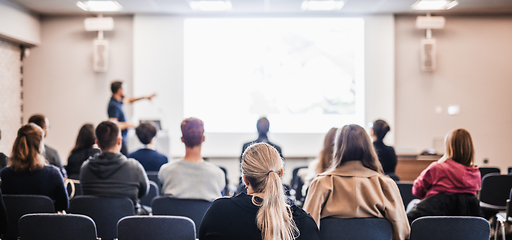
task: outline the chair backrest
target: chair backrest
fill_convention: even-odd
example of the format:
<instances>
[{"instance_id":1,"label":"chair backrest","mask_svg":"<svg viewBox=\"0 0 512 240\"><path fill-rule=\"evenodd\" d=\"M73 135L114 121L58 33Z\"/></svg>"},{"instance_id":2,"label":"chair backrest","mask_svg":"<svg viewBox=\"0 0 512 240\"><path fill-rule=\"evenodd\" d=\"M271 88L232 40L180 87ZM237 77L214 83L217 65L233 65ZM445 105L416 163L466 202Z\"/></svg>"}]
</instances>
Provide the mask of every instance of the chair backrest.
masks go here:
<instances>
[{"instance_id":1,"label":"chair backrest","mask_svg":"<svg viewBox=\"0 0 512 240\"><path fill-rule=\"evenodd\" d=\"M489 240L490 236L490 223L485 219L480 217L460 216L430 216L419 218L412 222L410 240L429 240L433 239L440 240Z\"/></svg>"},{"instance_id":2,"label":"chair backrest","mask_svg":"<svg viewBox=\"0 0 512 240\"><path fill-rule=\"evenodd\" d=\"M158 184L156 185L160 184L158 177L158 171L147 171L146 173L147 175L149 180L154 182Z\"/></svg>"},{"instance_id":3,"label":"chair backrest","mask_svg":"<svg viewBox=\"0 0 512 240\"><path fill-rule=\"evenodd\" d=\"M294 168L292 172L291 187L291 188L295 190L295 199L302 201L305 196L302 195L302 188L304 183L298 174L298 173L300 169L309 168L306 166L302 166L300 167Z\"/></svg>"},{"instance_id":4,"label":"chair backrest","mask_svg":"<svg viewBox=\"0 0 512 240\"><path fill-rule=\"evenodd\" d=\"M512 175L489 174L484 177L482 181L482 185L479 196L480 201L484 203L505 208L506 206L506 202L509 197L510 190L512 189Z\"/></svg>"},{"instance_id":5,"label":"chair backrest","mask_svg":"<svg viewBox=\"0 0 512 240\"><path fill-rule=\"evenodd\" d=\"M6 207L8 220L8 225L7 232L3 234L2 239L15 239L19 236L18 227L17 223L22 216L26 214L33 213L55 213L55 210L53 200L46 196L38 195L14 195L4 194L3 197L4 203Z\"/></svg>"},{"instance_id":6,"label":"chair backrest","mask_svg":"<svg viewBox=\"0 0 512 240\"><path fill-rule=\"evenodd\" d=\"M196 232L194 223L190 218L177 216L129 216L121 219L118 223L118 240L154 240L167 239L174 240L172 239L181 240L196 240Z\"/></svg>"},{"instance_id":7,"label":"chair backrest","mask_svg":"<svg viewBox=\"0 0 512 240\"><path fill-rule=\"evenodd\" d=\"M98 236L104 240L109 239L113 239L117 237L117 223L121 218L134 215L134 203L128 198L112 198L82 195L74 197L70 202L69 213L88 215L95 221L98 233Z\"/></svg>"},{"instance_id":8,"label":"chair backrest","mask_svg":"<svg viewBox=\"0 0 512 240\"><path fill-rule=\"evenodd\" d=\"M492 173L500 173L500 169L495 167L480 167L479 170L481 174L481 178L483 179L485 175Z\"/></svg>"},{"instance_id":9,"label":"chair backrest","mask_svg":"<svg viewBox=\"0 0 512 240\"><path fill-rule=\"evenodd\" d=\"M369 239L376 240L392 240L392 225L387 219L383 218L324 218L320 220L320 240L365 240Z\"/></svg>"},{"instance_id":10,"label":"chair backrest","mask_svg":"<svg viewBox=\"0 0 512 240\"><path fill-rule=\"evenodd\" d=\"M412 183L398 182L397 181L397 186L398 186L403 203L405 208L407 208L408 205L412 200L416 198L412 193L412 189L413 185Z\"/></svg>"},{"instance_id":11,"label":"chair backrest","mask_svg":"<svg viewBox=\"0 0 512 240\"><path fill-rule=\"evenodd\" d=\"M20 240L53 240L57 239L62 240L97 240L96 226L93 220L89 217L84 215L68 214L58 214L39 213L35 214L27 214L20 218L18 225L19 225Z\"/></svg>"},{"instance_id":12,"label":"chair backrest","mask_svg":"<svg viewBox=\"0 0 512 240\"><path fill-rule=\"evenodd\" d=\"M165 196L161 196L154 199L152 203L152 211L153 215L162 215L183 216L192 219L195 224L196 228L196 234L198 234L199 227L207 210L208 210L212 203L212 202L204 200L196 199L183 199L173 198Z\"/></svg>"},{"instance_id":13,"label":"chair backrest","mask_svg":"<svg viewBox=\"0 0 512 240\"><path fill-rule=\"evenodd\" d=\"M228 186L229 182L228 178L227 169L224 167L219 166L220 169L224 172L225 178L225 187L223 191L223 196L228 195L228 188L229 190Z\"/></svg>"},{"instance_id":14,"label":"chair backrest","mask_svg":"<svg viewBox=\"0 0 512 240\"><path fill-rule=\"evenodd\" d=\"M141 198L140 199L140 204L147 206L151 206L152 199L160 195L159 193L158 186L155 182L150 180L149 183L149 190L147 195Z\"/></svg>"}]
</instances>

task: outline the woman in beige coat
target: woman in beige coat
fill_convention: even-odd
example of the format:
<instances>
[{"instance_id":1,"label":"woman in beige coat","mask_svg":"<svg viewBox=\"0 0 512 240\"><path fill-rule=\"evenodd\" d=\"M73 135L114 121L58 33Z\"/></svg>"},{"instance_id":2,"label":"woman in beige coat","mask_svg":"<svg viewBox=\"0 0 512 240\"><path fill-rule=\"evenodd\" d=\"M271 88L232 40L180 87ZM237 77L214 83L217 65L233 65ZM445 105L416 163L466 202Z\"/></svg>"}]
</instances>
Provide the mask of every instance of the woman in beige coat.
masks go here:
<instances>
[{"instance_id":1,"label":"woman in beige coat","mask_svg":"<svg viewBox=\"0 0 512 240\"><path fill-rule=\"evenodd\" d=\"M338 131L335 143L333 165L331 169L319 175L311 185L303 209L310 213L320 228L320 218L332 217L341 218L360 218L375 217L388 219L393 226L393 240L402 240L408 238L410 229L398 187L392 179L383 174L378 158L369 137L363 128L355 124L345 126Z\"/></svg>"}]
</instances>

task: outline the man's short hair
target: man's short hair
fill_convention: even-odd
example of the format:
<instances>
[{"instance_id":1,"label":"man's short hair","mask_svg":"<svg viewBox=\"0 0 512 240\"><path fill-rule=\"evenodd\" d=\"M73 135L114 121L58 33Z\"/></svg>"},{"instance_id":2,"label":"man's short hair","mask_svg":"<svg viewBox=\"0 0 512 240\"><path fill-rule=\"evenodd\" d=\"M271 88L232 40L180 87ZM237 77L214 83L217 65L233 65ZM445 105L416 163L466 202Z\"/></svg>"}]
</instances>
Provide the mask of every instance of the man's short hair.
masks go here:
<instances>
[{"instance_id":1,"label":"man's short hair","mask_svg":"<svg viewBox=\"0 0 512 240\"><path fill-rule=\"evenodd\" d=\"M261 117L257 122L257 130L259 134L264 134L268 133L269 129L269 120L265 117Z\"/></svg>"},{"instance_id":2,"label":"man's short hair","mask_svg":"<svg viewBox=\"0 0 512 240\"><path fill-rule=\"evenodd\" d=\"M42 114L36 114L34 115L33 115L29 118L28 123L33 123L37 125L42 128L45 128L46 126L46 117Z\"/></svg>"},{"instance_id":3,"label":"man's short hair","mask_svg":"<svg viewBox=\"0 0 512 240\"><path fill-rule=\"evenodd\" d=\"M117 124L111 121L103 121L97 126L95 131L98 145L99 146L101 150L106 150L110 149L116 145L117 144L117 140L119 136L120 130Z\"/></svg>"},{"instance_id":4,"label":"man's short hair","mask_svg":"<svg viewBox=\"0 0 512 240\"><path fill-rule=\"evenodd\" d=\"M121 81L115 81L111 83L111 88L112 94L116 94L118 91L118 90L122 88L123 82Z\"/></svg>"},{"instance_id":5,"label":"man's short hair","mask_svg":"<svg viewBox=\"0 0 512 240\"><path fill-rule=\"evenodd\" d=\"M142 143L145 145L149 144L156 135L157 131L156 127L150 122L143 122L134 130L136 130L136 134L141 143Z\"/></svg>"},{"instance_id":6,"label":"man's short hair","mask_svg":"<svg viewBox=\"0 0 512 240\"><path fill-rule=\"evenodd\" d=\"M193 147L200 145L202 142L204 131L204 123L200 119L191 117L186 119L182 121L181 126L182 135L185 146L190 148Z\"/></svg>"}]
</instances>

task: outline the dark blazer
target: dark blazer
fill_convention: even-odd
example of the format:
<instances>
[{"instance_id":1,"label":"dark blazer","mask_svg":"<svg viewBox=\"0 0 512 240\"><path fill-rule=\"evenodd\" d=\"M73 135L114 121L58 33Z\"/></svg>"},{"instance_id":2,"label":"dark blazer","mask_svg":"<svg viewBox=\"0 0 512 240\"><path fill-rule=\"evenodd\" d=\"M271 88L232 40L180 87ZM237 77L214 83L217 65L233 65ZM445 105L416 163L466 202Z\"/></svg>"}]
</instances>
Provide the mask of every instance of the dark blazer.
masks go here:
<instances>
[{"instance_id":1,"label":"dark blazer","mask_svg":"<svg viewBox=\"0 0 512 240\"><path fill-rule=\"evenodd\" d=\"M377 152L379 160L382 166L384 173L387 174L395 173L395 171L397 163L397 156L395 152L393 147L385 145L382 141L377 141L373 142L374 147Z\"/></svg>"}]
</instances>

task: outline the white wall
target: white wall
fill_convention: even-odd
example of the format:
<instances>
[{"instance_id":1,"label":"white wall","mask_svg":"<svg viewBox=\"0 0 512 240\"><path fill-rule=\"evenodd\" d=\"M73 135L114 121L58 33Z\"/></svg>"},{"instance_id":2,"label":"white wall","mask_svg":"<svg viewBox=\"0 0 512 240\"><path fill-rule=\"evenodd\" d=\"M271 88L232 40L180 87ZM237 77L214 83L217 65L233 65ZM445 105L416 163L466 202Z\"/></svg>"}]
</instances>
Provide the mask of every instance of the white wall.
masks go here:
<instances>
[{"instance_id":1,"label":"white wall","mask_svg":"<svg viewBox=\"0 0 512 240\"><path fill-rule=\"evenodd\" d=\"M134 106L134 115L138 118L162 118L166 123L163 127L169 131L171 138L171 152L173 156L182 156L184 152L184 146L180 141L181 133L179 127L182 119L189 116L183 116L183 18L170 16L135 15L133 35L134 41L134 96L143 95L155 92L159 93L152 103L141 103ZM394 21L393 15L366 17L365 43L366 87L365 100L367 104L365 122L373 121L378 118L383 118L394 125ZM205 122L206 140L203 146L203 155L213 157L232 157L239 156L243 143L255 139L258 134L232 134L208 133L208 123ZM268 138L281 146L285 157L308 156L316 156L321 148L324 134L274 134L270 133ZM391 133L387 139L392 144L394 137Z\"/></svg>"},{"instance_id":2,"label":"white wall","mask_svg":"<svg viewBox=\"0 0 512 240\"><path fill-rule=\"evenodd\" d=\"M41 41L40 36L40 26L39 17L36 15L31 13L27 10L22 7L15 4L7 0L0 0L0 36L4 38L31 46L40 44Z\"/></svg>"},{"instance_id":3,"label":"white wall","mask_svg":"<svg viewBox=\"0 0 512 240\"><path fill-rule=\"evenodd\" d=\"M421 72L420 67L420 39L424 38L425 31L415 29L415 16L397 16L395 20L396 40L396 149L409 149L418 152L428 148L439 148L443 152L443 137L451 130L457 128L466 128L472 135L476 152L476 164L483 165L483 159L489 159L491 166L500 166L503 172L512 164L508 149L512 144L512 128L510 124L512 120L512 66L512 16L447 16L445 29L433 31L433 37L437 39L437 57L438 69L434 72ZM459 116L449 116L446 109L450 105L459 105L461 110ZM436 114L435 108L442 107L442 114Z\"/></svg>"},{"instance_id":4,"label":"white wall","mask_svg":"<svg viewBox=\"0 0 512 240\"><path fill-rule=\"evenodd\" d=\"M47 144L57 149L65 164L69 153L74 145L80 127L85 123L97 124L102 121L107 119L107 105L111 95L110 82L116 79L121 79L127 83L128 96L132 82L132 16L114 16L115 31L105 33L105 38L110 41L110 69L105 73L94 73L92 67L93 39L97 37L97 33L85 31L83 23L85 16L70 17L66 16L57 16L55 17L41 17L42 44L31 49L31 56L24 61L25 70L24 101L25 106L24 113L25 123L32 114L39 113L45 114L49 119L51 128L46 139ZM130 107L125 107L126 115L131 113Z\"/></svg>"}]
</instances>

